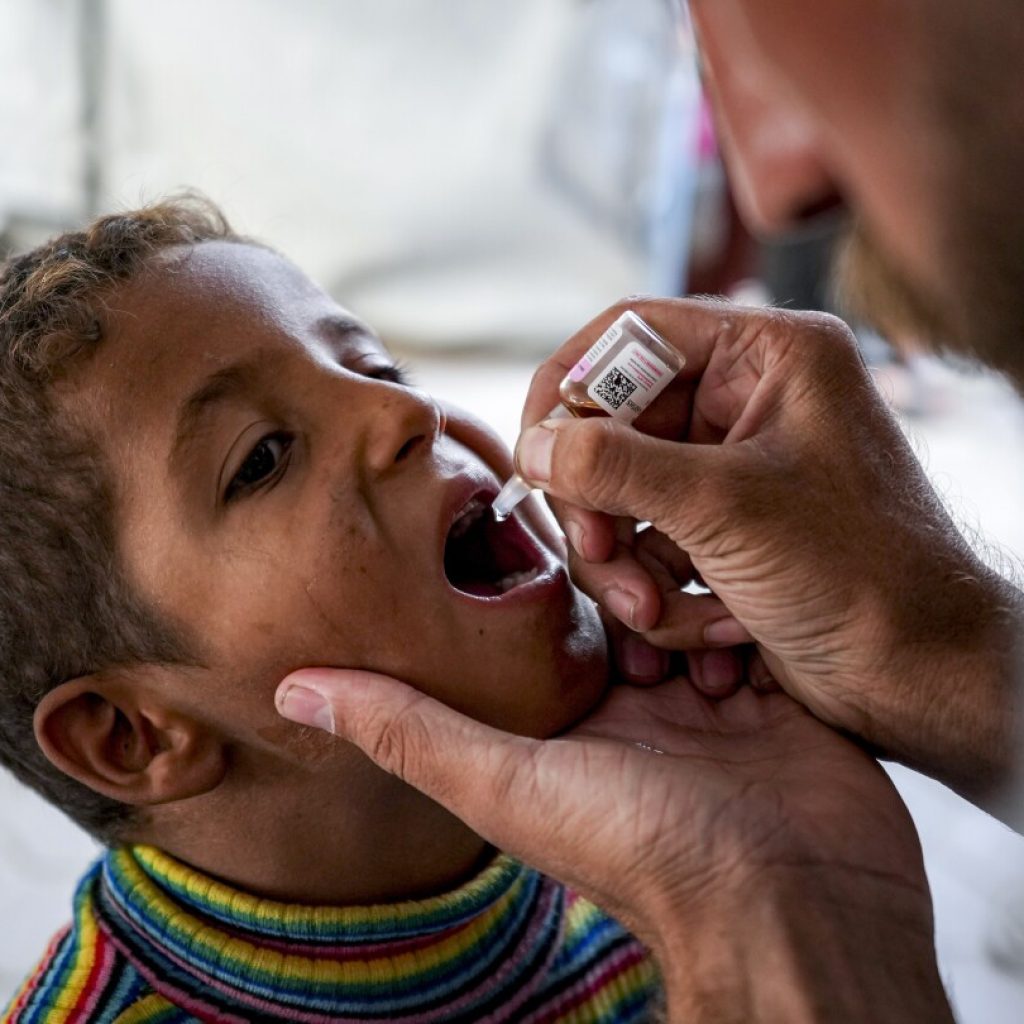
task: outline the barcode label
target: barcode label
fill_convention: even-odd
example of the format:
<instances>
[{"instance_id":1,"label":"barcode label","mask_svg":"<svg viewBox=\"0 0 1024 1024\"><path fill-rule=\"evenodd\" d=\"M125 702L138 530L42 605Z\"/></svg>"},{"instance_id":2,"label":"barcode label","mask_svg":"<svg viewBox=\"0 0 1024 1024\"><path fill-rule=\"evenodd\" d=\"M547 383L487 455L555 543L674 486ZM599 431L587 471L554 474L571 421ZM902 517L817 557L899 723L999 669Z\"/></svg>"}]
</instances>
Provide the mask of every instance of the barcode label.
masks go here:
<instances>
[{"instance_id":1,"label":"barcode label","mask_svg":"<svg viewBox=\"0 0 1024 1024\"><path fill-rule=\"evenodd\" d=\"M652 352L636 342L630 342L600 371L600 375L587 389L588 394L598 406L617 419L630 423L646 408L671 380L673 376L671 369Z\"/></svg>"},{"instance_id":2,"label":"barcode label","mask_svg":"<svg viewBox=\"0 0 1024 1024\"><path fill-rule=\"evenodd\" d=\"M634 393L637 389L637 385L617 369L613 367L600 378L593 386L596 397L602 400L614 410L618 410Z\"/></svg>"}]
</instances>

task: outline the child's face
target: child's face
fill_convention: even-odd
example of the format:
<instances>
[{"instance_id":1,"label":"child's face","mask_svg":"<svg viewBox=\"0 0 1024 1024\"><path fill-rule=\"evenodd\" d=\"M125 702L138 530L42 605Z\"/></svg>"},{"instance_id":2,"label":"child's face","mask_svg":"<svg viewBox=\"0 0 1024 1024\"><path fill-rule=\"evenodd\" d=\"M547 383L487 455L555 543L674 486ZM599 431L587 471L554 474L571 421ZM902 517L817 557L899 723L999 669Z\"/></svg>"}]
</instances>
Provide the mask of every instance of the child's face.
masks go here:
<instances>
[{"instance_id":1,"label":"child's face","mask_svg":"<svg viewBox=\"0 0 1024 1024\"><path fill-rule=\"evenodd\" d=\"M246 245L208 243L179 252L110 299L114 324L96 357L76 380L75 401L115 467L120 548L130 579L155 605L196 635L204 667L175 675L173 700L232 741L267 749L288 745L289 729L274 712L273 689L288 672L305 665L364 667L392 674L487 722L532 735L548 735L568 725L596 702L605 686L604 637L591 603L568 583L557 541L540 514L526 501L511 523L483 529L484 515L453 545L450 534L462 511L487 506L511 468L507 453L486 430L462 417L445 418L426 394L388 380L392 360L378 339L279 255Z\"/></svg>"}]
</instances>

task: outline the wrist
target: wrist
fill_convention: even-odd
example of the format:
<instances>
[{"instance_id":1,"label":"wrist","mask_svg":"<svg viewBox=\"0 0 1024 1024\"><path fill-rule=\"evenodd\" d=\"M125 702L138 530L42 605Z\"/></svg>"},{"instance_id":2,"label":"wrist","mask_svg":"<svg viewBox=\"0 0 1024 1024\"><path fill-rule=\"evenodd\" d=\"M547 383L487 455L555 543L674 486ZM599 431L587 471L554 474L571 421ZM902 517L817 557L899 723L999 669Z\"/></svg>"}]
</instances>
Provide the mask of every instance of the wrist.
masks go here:
<instances>
[{"instance_id":1,"label":"wrist","mask_svg":"<svg viewBox=\"0 0 1024 1024\"><path fill-rule=\"evenodd\" d=\"M930 901L927 894L899 882L859 881L855 884L843 879L843 867L770 870L695 917L689 908L664 924L654 948L665 979L670 1021L759 1024L764 1021L797 1024L871 1022L953 1021L935 962Z\"/></svg>"},{"instance_id":2,"label":"wrist","mask_svg":"<svg viewBox=\"0 0 1024 1024\"><path fill-rule=\"evenodd\" d=\"M939 779L970 800L984 805L1013 777L1019 753L1021 696L1018 680L1022 664L1024 628L1024 594L987 569L974 571L950 571L940 588L931 588L928 602L915 601L913 611L887 609L883 631L887 637L879 663L878 680L885 683L866 688L864 738L887 756Z\"/></svg>"}]
</instances>

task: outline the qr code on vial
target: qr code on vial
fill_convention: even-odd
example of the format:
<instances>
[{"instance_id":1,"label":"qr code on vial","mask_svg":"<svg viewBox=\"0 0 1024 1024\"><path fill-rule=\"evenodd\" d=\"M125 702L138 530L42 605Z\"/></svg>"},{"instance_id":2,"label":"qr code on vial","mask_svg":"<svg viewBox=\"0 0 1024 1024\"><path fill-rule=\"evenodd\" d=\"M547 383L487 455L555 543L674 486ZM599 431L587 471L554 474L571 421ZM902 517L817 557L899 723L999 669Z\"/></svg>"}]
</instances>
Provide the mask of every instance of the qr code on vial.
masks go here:
<instances>
[{"instance_id":1,"label":"qr code on vial","mask_svg":"<svg viewBox=\"0 0 1024 1024\"><path fill-rule=\"evenodd\" d=\"M637 385L617 369L612 367L594 386L594 391L597 397L605 402L614 409L618 410L637 389Z\"/></svg>"}]
</instances>

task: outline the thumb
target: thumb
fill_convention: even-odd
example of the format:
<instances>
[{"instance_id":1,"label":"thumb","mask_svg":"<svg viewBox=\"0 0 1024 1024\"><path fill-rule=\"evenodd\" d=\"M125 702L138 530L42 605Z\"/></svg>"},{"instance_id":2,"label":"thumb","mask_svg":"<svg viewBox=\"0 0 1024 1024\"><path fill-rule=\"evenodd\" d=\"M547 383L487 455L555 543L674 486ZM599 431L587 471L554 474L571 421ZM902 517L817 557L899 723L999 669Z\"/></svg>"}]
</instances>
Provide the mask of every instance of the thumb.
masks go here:
<instances>
[{"instance_id":1,"label":"thumb","mask_svg":"<svg viewBox=\"0 0 1024 1024\"><path fill-rule=\"evenodd\" d=\"M435 799L494 845L516 852L522 848L511 833L508 807L525 806L531 777L530 769L538 741L509 734L477 722L393 678L365 671L312 668L294 672L280 683L274 697L278 712L289 720L327 730L361 749L375 764Z\"/></svg>"},{"instance_id":2,"label":"thumb","mask_svg":"<svg viewBox=\"0 0 1024 1024\"><path fill-rule=\"evenodd\" d=\"M525 479L555 497L582 507L617 516L627 516L639 521L649 521L670 535L682 510L691 505L694 495L706 482L714 460L722 457L722 446L694 445L654 438L607 417L578 420L547 420L522 432L516 448L517 469Z\"/></svg>"}]
</instances>

